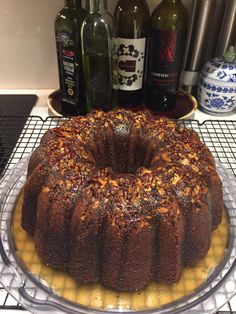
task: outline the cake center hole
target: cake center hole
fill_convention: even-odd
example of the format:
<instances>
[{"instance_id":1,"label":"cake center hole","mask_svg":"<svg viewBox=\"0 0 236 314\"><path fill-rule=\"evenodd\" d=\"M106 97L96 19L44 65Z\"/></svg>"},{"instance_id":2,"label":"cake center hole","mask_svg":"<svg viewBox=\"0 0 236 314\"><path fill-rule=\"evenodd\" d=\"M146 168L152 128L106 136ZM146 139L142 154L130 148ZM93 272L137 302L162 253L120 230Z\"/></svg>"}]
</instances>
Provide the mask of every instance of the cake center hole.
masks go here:
<instances>
[{"instance_id":1,"label":"cake center hole","mask_svg":"<svg viewBox=\"0 0 236 314\"><path fill-rule=\"evenodd\" d=\"M98 168L104 168L108 167L112 168L113 172L117 174L135 174L137 170L141 167L149 167L150 163L151 154L144 143L136 141L136 143L130 143L128 139L125 136L121 137L120 135L119 140L114 141L114 143L105 147L104 158L96 158Z\"/></svg>"}]
</instances>

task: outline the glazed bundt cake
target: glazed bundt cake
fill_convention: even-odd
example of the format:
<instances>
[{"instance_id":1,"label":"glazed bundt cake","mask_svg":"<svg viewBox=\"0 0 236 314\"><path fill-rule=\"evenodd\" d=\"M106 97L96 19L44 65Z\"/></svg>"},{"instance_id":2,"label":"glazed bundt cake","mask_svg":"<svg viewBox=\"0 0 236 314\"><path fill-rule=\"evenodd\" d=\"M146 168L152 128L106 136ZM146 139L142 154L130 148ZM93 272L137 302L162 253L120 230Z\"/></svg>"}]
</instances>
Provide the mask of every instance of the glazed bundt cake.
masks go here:
<instances>
[{"instance_id":1,"label":"glazed bundt cake","mask_svg":"<svg viewBox=\"0 0 236 314\"><path fill-rule=\"evenodd\" d=\"M34 239L37 252L44 263L58 269L67 271L81 283L100 282L108 287L124 291L133 291L143 288L152 280L164 283L176 283L180 278L183 267L193 266L208 252L211 240L211 234L221 221L223 202L221 181L216 171L213 157L209 150L200 140L196 132L182 127L167 118L155 118L148 112L134 113L123 109L111 112L94 112L85 117L77 117L66 121L61 126L47 131L42 138L40 146L33 152L29 162L27 179L24 190L24 199L22 211L22 226Z\"/></svg>"}]
</instances>

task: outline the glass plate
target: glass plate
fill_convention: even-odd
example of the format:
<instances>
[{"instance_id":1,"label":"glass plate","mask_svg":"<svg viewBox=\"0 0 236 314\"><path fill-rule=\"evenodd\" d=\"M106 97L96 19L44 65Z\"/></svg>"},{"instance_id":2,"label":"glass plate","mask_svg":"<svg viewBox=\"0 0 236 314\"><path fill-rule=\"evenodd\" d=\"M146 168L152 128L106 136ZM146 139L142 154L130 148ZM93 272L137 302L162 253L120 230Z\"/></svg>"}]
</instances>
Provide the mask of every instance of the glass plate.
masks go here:
<instances>
[{"instance_id":1,"label":"glass plate","mask_svg":"<svg viewBox=\"0 0 236 314\"><path fill-rule=\"evenodd\" d=\"M25 181L29 157L26 157L7 173L0 183L0 229L1 233L0 238L0 280L6 289L16 300L33 313L95 313L118 313L122 312L131 313L183 313L214 313L235 295L236 291L236 193L236 178L225 168L217 161L217 169L223 183L224 193L224 198L229 220L229 240L226 252L222 261L209 275L203 284L192 293L176 301L170 303L158 308L139 311L134 311L123 308L115 308L104 310L91 308L74 303L62 298L50 288L50 285L29 272L18 256L15 247L11 229L14 208Z\"/></svg>"}]
</instances>

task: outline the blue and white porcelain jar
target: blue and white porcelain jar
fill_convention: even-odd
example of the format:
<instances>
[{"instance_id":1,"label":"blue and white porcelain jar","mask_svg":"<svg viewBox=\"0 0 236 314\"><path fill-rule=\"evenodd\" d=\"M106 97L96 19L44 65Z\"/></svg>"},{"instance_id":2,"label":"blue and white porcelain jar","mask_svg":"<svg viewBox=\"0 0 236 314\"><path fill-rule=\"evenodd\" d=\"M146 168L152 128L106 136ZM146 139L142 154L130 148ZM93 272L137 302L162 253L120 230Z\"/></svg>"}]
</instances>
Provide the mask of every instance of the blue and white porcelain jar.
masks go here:
<instances>
[{"instance_id":1,"label":"blue and white porcelain jar","mask_svg":"<svg viewBox=\"0 0 236 314\"><path fill-rule=\"evenodd\" d=\"M209 61L203 68L201 72L200 77L198 88L198 100L200 105L203 109L205 111L212 114L226 114L232 112L236 107L236 64L234 63L227 62L222 58L215 58Z\"/></svg>"}]
</instances>

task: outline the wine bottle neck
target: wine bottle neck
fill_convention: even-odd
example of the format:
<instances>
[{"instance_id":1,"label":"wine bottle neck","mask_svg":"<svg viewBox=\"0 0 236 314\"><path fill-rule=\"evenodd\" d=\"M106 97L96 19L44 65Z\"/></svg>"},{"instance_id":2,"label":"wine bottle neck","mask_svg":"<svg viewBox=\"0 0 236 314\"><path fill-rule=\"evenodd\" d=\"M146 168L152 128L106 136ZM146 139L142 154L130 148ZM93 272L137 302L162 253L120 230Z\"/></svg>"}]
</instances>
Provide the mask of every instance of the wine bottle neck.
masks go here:
<instances>
[{"instance_id":1,"label":"wine bottle neck","mask_svg":"<svg viewBox=\"0 0 236 314\"><path fill-rule=\"evenodd\" d=\"M66 0L65 3L65 7L72 8L80 8L82 7L81 0Z\"/></svg>"},{"instance_id":2,"label":"wine bottle neck","mask_svg":"<svg viewBox=\"0 0 236 314\"><path fill-rule=\"evenodd\" d=\"M174 4L177 3L175 4L182 3L181 0L162 0L162 3L169 4Z\"/></svg>"},{"instance_id":3,"label":"wine bottle neck","mask_svg":"<svg viewBox=\"0 0 236 314\"><path fill-rule=\"evenodd\" d=\"M100 12L101 13L107 11L107 0L95 0L96 2L96 11Z\"/></svg>"},{"instance_id":4,"label":"wine bottle neck","mask_svg":"<svg viewBox=\"0 0 236 314\"><path fill-rule=\"evenodd\" d=\"M89 13L91 14L94 13L94 12L96 8L96 0L86 0L85 5L85 10Z\"/></svg>"},{"instance_id":5,"label":"wine bottle neck","mask_svg":"<svg viewBox=\"0 0 236 314\"><path fill-rule=\"evenodd\" d=\"M91 8L90 1L91 0L86 0L85 3L85 8L86 12L90 12L90 6Z\"/></svg>"}]
</instances>

